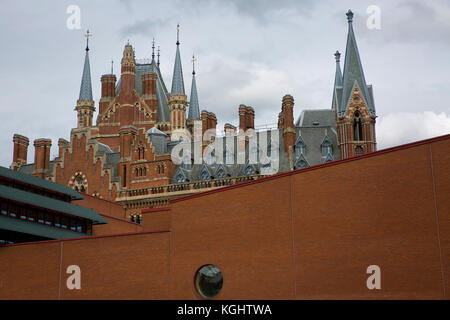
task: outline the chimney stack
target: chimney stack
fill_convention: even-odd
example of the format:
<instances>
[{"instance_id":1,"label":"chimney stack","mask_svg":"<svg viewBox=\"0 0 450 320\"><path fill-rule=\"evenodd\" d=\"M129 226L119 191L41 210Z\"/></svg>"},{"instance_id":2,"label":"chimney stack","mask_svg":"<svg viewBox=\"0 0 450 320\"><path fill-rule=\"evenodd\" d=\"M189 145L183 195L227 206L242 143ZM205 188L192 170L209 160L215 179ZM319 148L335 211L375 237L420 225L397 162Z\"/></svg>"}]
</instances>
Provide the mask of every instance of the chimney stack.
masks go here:
<instances>
[{"instance_id":1,"label":"chimney stack","mask_svg":"<svg viewBox=\"0 0 450 320\"><path fill-rule=\"evenodd\" d=\"M33 175L34 176L44 179L46 174L49 169L50 165L50 150L52 143L50 139L34 139L35 155L35 159Z\"/></svg>"},{"instance_id":2,"label":"chimney stack","mask_svg":"<svg viewBox=\"0 0 450 320\"><path fill-rule=\"evenodd\" d=\"M29 140L27 137L20 135L16 134L15 133L13 137L14 149L13 158L13 162L10 169L17 170L21 167L20 166L27 163L27 153L29 144Z\"/></svg>"}]
</instances>

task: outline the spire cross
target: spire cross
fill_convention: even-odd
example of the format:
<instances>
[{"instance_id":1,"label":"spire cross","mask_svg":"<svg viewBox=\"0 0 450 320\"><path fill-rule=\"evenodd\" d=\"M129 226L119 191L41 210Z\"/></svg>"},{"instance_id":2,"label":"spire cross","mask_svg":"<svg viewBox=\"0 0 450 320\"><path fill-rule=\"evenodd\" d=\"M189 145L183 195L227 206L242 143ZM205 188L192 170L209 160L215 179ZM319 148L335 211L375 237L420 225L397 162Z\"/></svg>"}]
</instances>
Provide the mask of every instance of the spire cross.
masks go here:
<instances>
[{"instance_id":1,"label":"spire cross","mask_svg":"<svg viewBox=\"0 0 450 320\"><path fill-rule=\"evenodd\" d=\"M176 45L179 45L180 44L179 39L179 24L177 24L177 41Z\"/></svg>"},{"instance_id":2,"label":"spire cross","mask_svg":"<svg viewBox=\"0 0 450 320\"><path fill-rule=\"evenodd\" d=\"M194 53L192 57L193 70L192 74L195 75L195 61L197 60L194 55Z\"/></svg>"},{"instance_id":3,"label":"spire cross","mask_svg":"<svg viewBox=\"0 0 450 320\"><path fill-rule=\"evenodd\" d=\"M86 51L89 51L89 47L88 46L89 42L89 38L92 37L92 33L91 35L88 28L86 35L85 33L84 37L85 36L87 40Z\"/></svg>"}]
</instances>

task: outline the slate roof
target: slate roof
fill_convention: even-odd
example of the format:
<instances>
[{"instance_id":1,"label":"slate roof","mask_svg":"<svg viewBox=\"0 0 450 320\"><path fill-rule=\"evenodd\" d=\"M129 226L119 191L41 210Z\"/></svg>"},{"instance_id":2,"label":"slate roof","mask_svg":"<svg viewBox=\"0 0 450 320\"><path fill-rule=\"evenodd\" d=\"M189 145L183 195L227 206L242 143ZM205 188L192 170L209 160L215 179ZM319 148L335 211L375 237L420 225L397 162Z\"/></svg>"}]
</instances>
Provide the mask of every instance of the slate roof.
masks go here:
<instances>
[{"instance_id":1,"label":"slate roof","mask_svg":"<svg viewBox=\"0 0 450 320\"><path fill-rule=\"evenodd\" d=\"M135 70L136 74L135 83L135 89L139 96L142 96L142 80L141 76L144 74L148 74L153 73L157 75L156 88L156 93L158 104L158 122L166 122L170 121L170 111L168 103L168 99L169 95L163 79L159 68L156 62L152 59L151 63L136 63L136 67ZM118 80L116 87L116 96L120 90L121 79Z\"/></svg>"},{"instance_id":2,"label":"slate roof","mask_svg":"<svg viewBox=\"0 0 450 320\"><path fill-rule=\"evenodd\" d=\"M171 94L185 94L183 75L181 61L179 47L179 42L177 42L175 61L173 74Z\"/></svg>"},{"instance_id":3,"label":"slate roof","mask_svg":"<svg viewBox=\"0 0 450 320\"><path fill-rule=\"evenodd\" d=\"M190 100L188 115L188 119L191 120L197 119L201 119L200 110L197 91L196 82L195 72L193 72L192 82Z\"/></svg>"},{"instance_id":4,"label":"slate roof","mask_svg":"<svg viewBox=\"0 0 450 320\"><path fill-rule=\"evenodd\" d=\"M82 77L81 85L80 89L79 100L89 101L93 101L92 90L91 80L90 67L88 49L86 49L85 61L84 66Z\"/></svg>"},{"instance_id":5,"label":"slate roof","mask_svg":"<svg viewBox=\"0 0 450 320\"><path fill-rule=\"evenodd\" d=\"M22 169L23 167L25 172L11 170L7 168L0 166L0 177L6 177L6 178L24 183L44 189L45 189L51 192L56 192L70 196L74 200L80 200L84 198L77 192L71 188L60 184L43 179L32 176L31 174L34 169L34 165L25 165L20 168ZM31 168L31 173L27 173L26 171L30 171Z\"/></svg>"},{"instance_id":6,"label":"slate roof","mask_svg":"<svg viewBox=\"0 0 450 320\"><path fill-rule=\"evenodd\" d=\"M368 92L373 90L368 87L366 83L362 66L352 24L353 18L353 14L350 10L347 12L348 24L348 33L344 66L343 77L342 97L338 107L338 116L344 115L354 86L358 86L364 100L371 114L375 116L375 107L372 93Z\"/></svg>"}]
</instances>

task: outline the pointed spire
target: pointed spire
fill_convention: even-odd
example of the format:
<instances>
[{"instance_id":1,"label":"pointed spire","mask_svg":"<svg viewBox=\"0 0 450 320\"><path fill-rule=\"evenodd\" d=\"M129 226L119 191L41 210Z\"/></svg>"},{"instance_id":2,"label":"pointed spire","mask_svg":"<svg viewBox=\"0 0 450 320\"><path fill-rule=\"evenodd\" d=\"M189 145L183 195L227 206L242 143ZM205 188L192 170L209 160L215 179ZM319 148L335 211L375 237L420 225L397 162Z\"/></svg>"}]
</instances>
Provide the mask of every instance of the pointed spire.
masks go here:
<instances>
[{"instance_id":1,"label":"pointed spire","mask_svg":"<svg viewBox=\"0 0 450 320\"><path fill-rule=\"evenodd\" d=\"M332 110L336 110L336 104L340 102L338 102L336 100L336 91L337 87L343 88L342 87L342 74L340 66L340 57L341 55L339 51L336 51L334 55L335 56L336 64L335 78L333 92L332 106Z\"/></svg>"},{"instance_id":2,"label":"pointed spire","mask_svg":"<svg viewBox=\"0 0 450 320\"><path fill-rule=\"evenodd\" d=\"M160 61L160 48L158 45L157 56L157 65L159 69Z\"/></svg>"},{"instance_id":3,"label":"pointed spire","mask_svg":"<svg viewBox=\"0 0 450 320\"><path fill-rule=\"evenodd\" d=\"M339 106L338 115L341 116L345 113L354 86L357 85L368 108L371 113L375 114L374 107L370 96L368 87L366 83L358 49L352 25L353 17L353 12L350 10L346 13L348 22L348 33L344 65L342 85L343 86L342 99Z\"/></svg>"},{"instance_id":4,"label":"pointed spire","mask_svg":"<svg viewBox=\"0 0 450 320\"><path fill-rule=\"evenodd\" d=\"M115 74L113 72L113 65L114 63L112 59L111 62L111 74Z\"/></svg>"},{"instance_id":5,"label":"pointed spire","mask_svg":"<svg viewBox=\"0 0 450 320\"><path fill-rule=\"evenodd\" d=\"M86 51L85 56L85 61L83 71L81 84L79 97L78 101L93 101L92 93L91 76L90 72L89 51L88 42L91 35L87 29L87 32L85 36L87 39Z\"/></svg>"},{"instance_id":6,"label":"pointed spire","mask_svg":"<svg viewBox=\"0 0 450 320\"><path fill-rule=\"evenodd\" d=\"M179 25L177 25L177 41L176 54L174 68L172 83L171 95L172 94L185 94L184 83L182 69L180 54L179 47Z\"/></svg>"},{"instance_id":7,"label":"pointed spire","mask_svg":"<svg viewBox=\"0 0 450 320\"><path fill-rule=\"evenodd\" d=\"M152 61L154 61L155 54L154 50L155 52L155 40L153 37L152 46Z\"/></svg>"},{"instance_id":8,"label":"pointed spire","mask_svg":"<svg viewBox=\"0 0 450 320\"><path fill-rule=\"evenodd\" d=\"M192 61L193 66L192 79L191 94L190 99L190 103L188 116L188 120L194 120L201 119L198 97L196 85L195 70L195 62L196 60L193 54Z\"/></svg>"}]
</instances>

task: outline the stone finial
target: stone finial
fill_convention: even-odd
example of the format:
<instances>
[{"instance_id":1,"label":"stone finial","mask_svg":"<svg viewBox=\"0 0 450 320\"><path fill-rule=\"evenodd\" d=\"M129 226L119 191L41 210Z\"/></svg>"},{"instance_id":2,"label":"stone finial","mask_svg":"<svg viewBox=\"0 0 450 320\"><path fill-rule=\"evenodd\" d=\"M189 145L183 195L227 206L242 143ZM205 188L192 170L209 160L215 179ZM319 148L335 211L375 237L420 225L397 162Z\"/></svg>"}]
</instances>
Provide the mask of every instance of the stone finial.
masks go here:
<instances>
[{"instance_id":1,"label":"stone finial","mask_svg":"<svg viewBox=\"0 0 450 320\"><path fill-rule=\"evenodd\" d=\"M334 54L336 62L339 63L340 61L340 57L341 55L339 51L336 51Z\"/></svg>"},{"instance_id":2,"label":"stone finial","mask_svg":"<svg viewBox=\"0 0 450 320\"><path fill-rule=\"evenodd\" d=\"M353 20L353 15L354 15L352 11L349 9L347 13L346 12L348 22L351 23Z\"/></svg>"}]
</instances>

